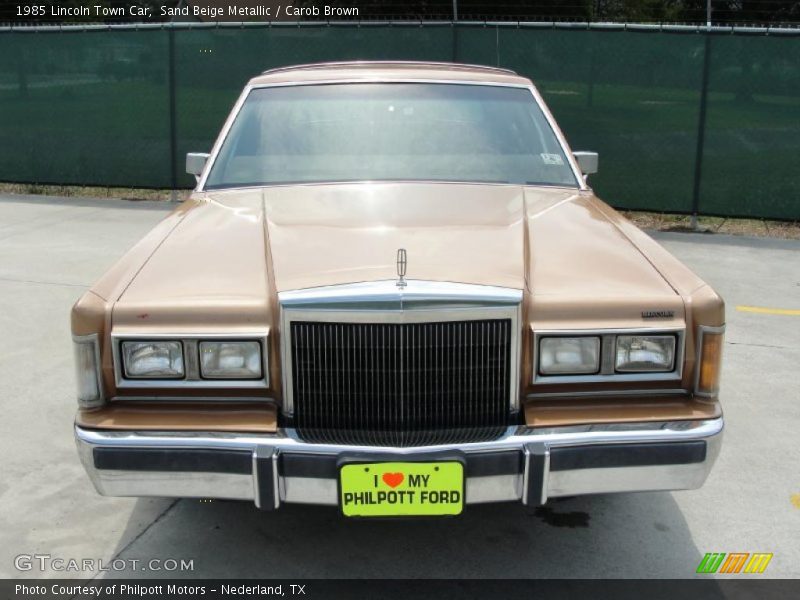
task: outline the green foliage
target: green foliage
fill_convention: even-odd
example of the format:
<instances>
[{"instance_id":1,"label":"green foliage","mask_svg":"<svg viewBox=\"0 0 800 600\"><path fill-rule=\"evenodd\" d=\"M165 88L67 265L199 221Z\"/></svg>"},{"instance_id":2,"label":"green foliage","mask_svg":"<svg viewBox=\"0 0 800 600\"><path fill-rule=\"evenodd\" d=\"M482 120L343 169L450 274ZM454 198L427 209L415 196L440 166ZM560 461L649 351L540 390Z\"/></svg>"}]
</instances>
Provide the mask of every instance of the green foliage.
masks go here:
<instances>
[{"instance_id":1,"label":"green foliage","mask_svg":"<svg viewBox=\"0 0 800 600\"><path fill-rule=\"evenodd\" d=\"M601 197L618 207L678 212L691 211L705 45L703 35L505 27L447 27L320 26L180 29L174 32L175 60L176 147L171 146L169 31L159 29L45 34L0 33L0 176L7 181L34 183L170 187L173 161L179 168L187 151L209 151L225 117L248 78L270 67L317 61L359 59L451 60L506 66L534 79L574 149L599 151L601 167L590 182ZM800 35L710 35L708 98L700 194L701 213L800 219L800 179L796 175L800 143ZM189 188L193 180L178 170L177 185Z\"/></svg>"}]
</instances>

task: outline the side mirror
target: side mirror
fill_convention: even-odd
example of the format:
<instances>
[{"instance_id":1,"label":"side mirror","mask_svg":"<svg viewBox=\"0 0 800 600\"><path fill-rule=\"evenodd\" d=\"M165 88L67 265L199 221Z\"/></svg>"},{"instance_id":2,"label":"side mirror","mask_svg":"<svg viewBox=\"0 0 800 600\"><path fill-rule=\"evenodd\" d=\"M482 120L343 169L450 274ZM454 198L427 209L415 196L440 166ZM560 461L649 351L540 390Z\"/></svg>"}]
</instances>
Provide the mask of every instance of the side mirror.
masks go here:
<instances>
[{"instance_id":1,"label":"side mirror","mask_svg":"<svg viewBox=\"0 0 800 600\"><path fill-rule=\"evenodd\" d=\"M598 164L599 156L597 152L583 151L577 151L573 153L575 158L582 173L587 176L598 172Z\"/></svg>"},{"instance_id":2,"label":"side mirror","mask_svg":"<svg viewBox=\"0 0 800 600\"><path fill-rule=\"evenodd\" d=\"M210 155L207 153L188 153L186 156L186 172L194 176L199 181L200 176Z\"/></svg>"}]
</instances>

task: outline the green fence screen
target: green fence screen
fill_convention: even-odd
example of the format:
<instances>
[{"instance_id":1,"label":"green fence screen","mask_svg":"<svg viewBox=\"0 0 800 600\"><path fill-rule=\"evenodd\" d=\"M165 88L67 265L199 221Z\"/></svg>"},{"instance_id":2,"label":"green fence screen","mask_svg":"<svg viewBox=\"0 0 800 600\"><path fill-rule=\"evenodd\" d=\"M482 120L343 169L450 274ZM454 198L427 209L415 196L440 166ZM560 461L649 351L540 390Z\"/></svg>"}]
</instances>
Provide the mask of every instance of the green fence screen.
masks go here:
<instances>
[{"instance_id":1,"label":"green fence screen","mask_svg":"<svg viewBox=\"0 0 800 600\"><path fill-rule=\"evenodd\" d=\"M534 79L575 150L598 150L602 168L590 181L599 195L615 207L658 211L800 220L800 35L613 30L497 25L336 25L264 26L89 30L0 31L0 182L166 188L192 186L193 180L181 171L186 151L208 151L235 99L248 79L270 67L328 60L374 59L454 61L505 66Z\"/></svg>"}]
</instances>

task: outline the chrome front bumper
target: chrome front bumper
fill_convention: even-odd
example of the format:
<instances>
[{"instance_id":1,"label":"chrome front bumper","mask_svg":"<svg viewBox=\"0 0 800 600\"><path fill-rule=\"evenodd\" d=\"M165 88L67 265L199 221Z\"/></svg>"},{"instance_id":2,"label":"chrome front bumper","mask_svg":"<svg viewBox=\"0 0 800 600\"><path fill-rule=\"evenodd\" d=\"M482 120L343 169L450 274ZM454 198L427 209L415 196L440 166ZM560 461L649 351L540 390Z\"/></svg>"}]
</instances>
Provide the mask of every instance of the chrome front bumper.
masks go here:
<instances>
[{"instance_id":1,"label":"chrome front bumper","mask_svg":"<svg viewBox=\"0 0 800 600\"><path fill-rule=\"evenodd\" d=\"M338 501L338 462L350 456L377 460L435 460L436 453L458 454L464 457L467 478L465 499L468 504L522 500L526 505L543 505L549 498L586 494L661 490L696 489L703 484L720 450L723 426L723 418L708 420L596 425L550 428L511 427L502 438L488 442L405 448L311 444L300 440L290 428L273 435L256 435L192 432L147 432L74 429L80 458L99 494L113 496L189 497L252 500L262 509L274 509L285 503L336 505Z\"/></svg>"}]
</instances>

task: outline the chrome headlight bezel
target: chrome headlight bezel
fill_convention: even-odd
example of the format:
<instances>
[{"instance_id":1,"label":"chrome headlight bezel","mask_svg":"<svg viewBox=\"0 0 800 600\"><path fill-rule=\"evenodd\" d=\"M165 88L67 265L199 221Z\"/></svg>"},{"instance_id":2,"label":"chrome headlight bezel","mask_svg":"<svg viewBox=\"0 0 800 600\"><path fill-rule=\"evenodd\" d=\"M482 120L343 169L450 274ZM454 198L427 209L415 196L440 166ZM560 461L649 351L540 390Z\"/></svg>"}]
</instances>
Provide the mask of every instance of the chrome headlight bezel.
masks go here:
<instances>
[{"instance_id":1,"label":"chrome headlight bezel","mask_svg":"<svg viewBox=\"0 0 800 600\"><path fill-rule=\"evenodd\" d=\"M566 383L577 384L582 383L623 382L636 382L681 381L683 376L685 345L685 329L681 327L667 327L658 328L635 328L568 330L532 330L533 346L531 385L537 386ZM540 340L549 337L586 337L589 336L599 336L601 340L601 352L600 368L598 372L587 374L566 374L544 375L540 373ZM616 371L616 340L618 336L635 336L639 337L658 336L671 336L675 338L675 348L672 369L668 371Z\"/></svg>"},{"instance_id":2,"label":"chrome headlight bezel","mask_svg":"<svg viewBox=\"0 0 800 600\"><path fill-rule=\"evenodd\" d=\"M112 332L111 337L115 381L117 389L163 389L168 390L195 389L269 389L270 382L268 332L256 332L228 333L163 333L153 334L141 333L129 334L122 332ZM139 342L144 341L173 341L182 343L184 362L184 376L180 378L155 379L149 378L131 378L126 376L123 359L122 344L129 341ZM200 342L231 342L255 342L259 344L261 356L260 361L261 372L259 378L213 378L203 377L201 373Z\"/></svg>"}]
</instances>

